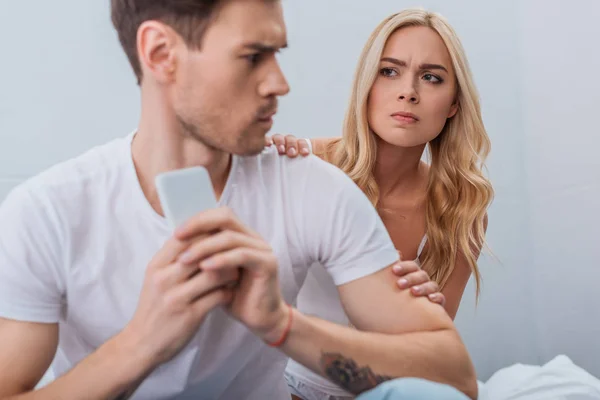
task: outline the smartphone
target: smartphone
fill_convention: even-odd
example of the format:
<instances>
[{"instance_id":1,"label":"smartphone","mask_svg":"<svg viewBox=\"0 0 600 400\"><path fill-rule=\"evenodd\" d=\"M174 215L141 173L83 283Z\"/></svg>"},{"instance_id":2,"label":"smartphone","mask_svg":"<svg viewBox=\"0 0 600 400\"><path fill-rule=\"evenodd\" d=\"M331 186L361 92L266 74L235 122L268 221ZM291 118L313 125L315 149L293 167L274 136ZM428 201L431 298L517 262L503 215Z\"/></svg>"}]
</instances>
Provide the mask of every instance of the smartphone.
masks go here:
<instances>
[{"instance_id":1,"label":"smartphone","mask_svg":"<svg viewBox=\"0 0 600 400\"><path fill-rule=\"evenodd\" d=\"M155 179L155 183L160 201L164 214L172 228L175 229L179 227L193 216L200 212L208 209L217 207L217 201L215 197L213 187L207 170L203 167L191 167L182 169L170 171L157 175Z\"/></svg>"}]
</instances>

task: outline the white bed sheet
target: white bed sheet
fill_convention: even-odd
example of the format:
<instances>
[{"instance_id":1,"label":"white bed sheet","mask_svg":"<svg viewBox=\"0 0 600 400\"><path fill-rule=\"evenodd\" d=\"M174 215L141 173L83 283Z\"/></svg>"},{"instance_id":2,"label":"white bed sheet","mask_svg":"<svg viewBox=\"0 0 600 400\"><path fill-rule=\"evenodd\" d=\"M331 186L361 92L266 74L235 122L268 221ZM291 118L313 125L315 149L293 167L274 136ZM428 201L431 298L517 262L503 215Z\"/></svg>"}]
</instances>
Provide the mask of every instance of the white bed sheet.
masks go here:
<instances>
[{"instance_id":1,"label":"white bed sheet","mask_svg":"<svg viewBox=\"0 0 600 400\"><path fill-rule=\"evenodd\" d=\"M576 365L566 355L561 355L542 366L516 364L498 371L485 383L479 381L479 400L600 400L600 380Z\"/></svg>"}]
</instances>

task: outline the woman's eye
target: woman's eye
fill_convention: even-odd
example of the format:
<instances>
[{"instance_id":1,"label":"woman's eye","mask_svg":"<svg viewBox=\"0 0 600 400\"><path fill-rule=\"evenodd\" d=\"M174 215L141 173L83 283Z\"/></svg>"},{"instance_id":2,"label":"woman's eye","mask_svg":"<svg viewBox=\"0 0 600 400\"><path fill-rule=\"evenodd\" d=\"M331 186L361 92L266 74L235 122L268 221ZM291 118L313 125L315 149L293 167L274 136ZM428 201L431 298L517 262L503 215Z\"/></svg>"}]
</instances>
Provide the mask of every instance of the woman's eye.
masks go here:
<instances>
[{"instance_id":1,"label":"woman's eye","mask_svg":"<svg viewBox=\"0 0 600 400\"><path fill-rule=\"evenodd\" d=\"M432 83L440 83L444 81L440 78L432 74L425 74L423 77L423 79Z\"/></svg>"},{"instance_id":2,"label":"woman's eye","mask_svg":"<svg viewBox=\"0 0 600 400\"><path fill-rule=\"evenodd\" d=\"M388 77L396 76L397 74L397 73L394 69L390 68L383 68L380 70L380 74L383 76Z\"/></svg>"}]
</instances>

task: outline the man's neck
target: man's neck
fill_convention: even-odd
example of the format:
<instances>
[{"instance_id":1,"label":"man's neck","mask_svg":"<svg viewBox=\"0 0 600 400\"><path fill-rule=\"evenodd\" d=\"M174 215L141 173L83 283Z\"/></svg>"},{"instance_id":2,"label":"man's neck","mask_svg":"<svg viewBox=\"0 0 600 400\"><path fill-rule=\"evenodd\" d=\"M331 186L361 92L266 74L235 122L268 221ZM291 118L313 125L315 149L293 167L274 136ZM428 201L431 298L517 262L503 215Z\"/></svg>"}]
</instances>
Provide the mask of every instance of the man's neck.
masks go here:
<instances>
[{"instance_id":1,"label":"man's neck","mask_svg":"<svg viewBox=\"0 0 600 400\"><path fill-rule=\"evenodd\" d=\"M185 134L183 129L170 109L163 104L153 104L147 101L142 103L142 113L138 130L133 140L132 147L132 155L138 179L145 196L156 212L163 216L162 210L154 182L156 176L161 173L173 170L197 166L204 166L208 171L216 198L220 198L228 179L231 163L231 154L214 149Z\"/></svg>"}]
</instances>

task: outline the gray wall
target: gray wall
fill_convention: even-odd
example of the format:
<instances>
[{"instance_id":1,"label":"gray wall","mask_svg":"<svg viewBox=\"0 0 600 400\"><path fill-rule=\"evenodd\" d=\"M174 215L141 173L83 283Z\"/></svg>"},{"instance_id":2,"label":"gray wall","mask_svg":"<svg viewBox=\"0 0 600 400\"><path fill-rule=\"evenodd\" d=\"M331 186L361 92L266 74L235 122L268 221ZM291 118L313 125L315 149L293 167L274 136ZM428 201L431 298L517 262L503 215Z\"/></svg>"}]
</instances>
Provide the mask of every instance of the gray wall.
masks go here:
<instances>
[{"instance_id":1,"label":"gray wall","mask_svg":"<svg viewBox=\"0 0 600 400\"><path fill-rule=\"evenodd\" d=\"M357 58L371 30L387 15L414 4L444 13L462 36L482 98L484 117L494 146L488 169L496 190L496 199L490 211L489 244L494 256L482 256L483 290L477 307L471 283L456 321L473 356L482 380L486 380L494 371L517 362L540 364L561 353L569 356L578 364L600 377L599 320L592 291L600 278L600 217L594 205L600 192L600 160L594 156L600 143L595 107L600 104L600 81L596 76L600 68L599 27L600 3L593 0L462 1L424 0L419 3L393 0L305 0L284 2L291 46L280 57L293 92L283 100L274 131L312 137L338 135ZM60 2L0 2L0 36L3 41L0 74L0 199L17 183L57 161L77 155L89 147L129 132L137 125L138 95L132 74L110 25L107 1L64 0Z\"/></svg>"},{"instance_id":2,"label":"gray wall","mask_svg":"<svg viewBox=\"0 0 600 400\"><path fill-rule=\"evenodd\" d=\"M108 1L90 1L72 0L27 2L0 0L0 33L2 48L0 67L0 199L16 183L58 161L77 155L92 146L124 134L135 127L138 116L138 93L125 57L122 53L109 19Z\"/></svg>"},{"instance_id":3,"label":"gray wall","mask_svg":"<svg viewBox=\"0 0 600 400\"><path fill-rule=\"evenodd\" d=\"M524 101L526 160L524 174L530 206L528 216L531 244L532 263L529 267L534 273L532 292L534 303L534 337L538 345L537 351L544 361L558 353L566 353L596 376L600 376L600 314L597 297L597 283L600 278L600 214L598 210L600 191L600 159L598 155L600 140L599 114L600 98L600 80L594 77L600 69L600 24L600 2L591 0L557 1L544 2L540 1L524 3L521 14L523 27L531 26L537 29L524 29L522 43L523 97Z\"/></svg>"}]
</instances>

